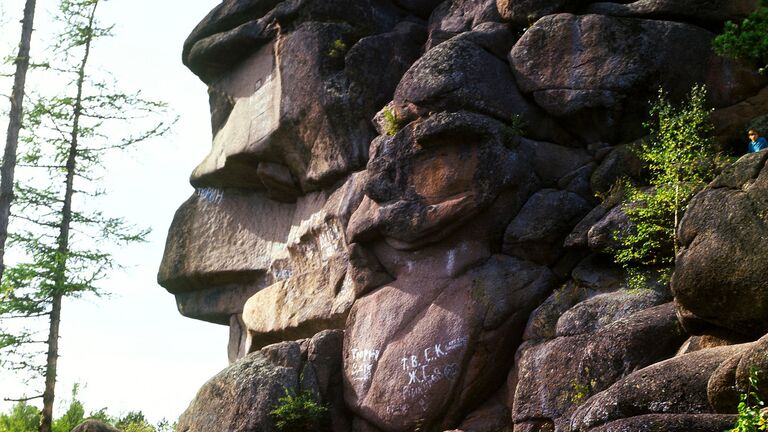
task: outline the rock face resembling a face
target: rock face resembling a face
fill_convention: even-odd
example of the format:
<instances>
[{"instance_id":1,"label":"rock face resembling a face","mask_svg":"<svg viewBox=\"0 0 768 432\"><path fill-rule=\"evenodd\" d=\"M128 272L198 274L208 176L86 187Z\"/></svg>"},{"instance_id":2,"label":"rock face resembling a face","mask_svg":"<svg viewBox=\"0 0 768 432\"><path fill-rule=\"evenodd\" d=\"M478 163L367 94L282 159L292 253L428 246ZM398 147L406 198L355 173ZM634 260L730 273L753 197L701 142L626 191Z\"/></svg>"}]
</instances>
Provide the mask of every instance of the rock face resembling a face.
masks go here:
<instances>
[{"instance_id":1,"label":"rock face resembling a face","mask_svg":"<svg viewBox=\"0 0 768 432\"><path fill-rule=\"evenodd\" d=\"M344 233L347 220L363 197L353 173L367 162L368 144L376 134L369 120L386 101L405 70L414 61L426 36L424 27L412 22L398 23L399 11L358 1L330 6L321 1L283 2L223 1L193 32L185 44L184 60L209 86L214 144L210 153L192 173L191 182L197 191L178 211L171 228L158 280L176 296L181 314L231 326L230 357L234 359L267 343L314 334L319 329L340 327L355 296L351 282L345 281L349 255ZM251 312L241 316L247 300L256 295ZM387 58L372 57L372 52L387 54ZM263 313L265 309L274 312L267 318Z\"/></svg>"},{"instance_id":2,"label":"rock face resembling a face","mask_svg":"<svg viewBox=\"0 0 768 432\"><path fill-rule=\"evenodd\" d=\"M746 358L765 363L758 350L765 342L723 347L764 335L766 319L742 312L746 301L763 310L759 278L745 269L739 283L727 284L725 271L701 272L702 262L760 264L721 252L738 250L737 234L721 237L711 232L727 232L727 218L711 216L721 195L748 220L754 245L761 245L760 219L750 216L749 206L759 201L764 156L748 158L699 198L682 224L683 250L673 288L655 281L631 290L621 269L605 254L616 244L615 231L634 229L614 194L616 181L627 175L642 181L642 167L631 149L645 134L649 100L661 85L676 99L697 83L706 83L727 129L733 129L735 112L762 112L753 96L767 81L745 65L716 57L710 50L713 29L747 14L756 2L525 0L223 0L193 31L184 46L183 60L209 87L213 139L210 153L190 174L195 193L178 209L170 229L158 281L175 296L182 315L230 326L229 356L233 364L206 385L183 418L184 431L208 431L212 425L231 424L237 431L274 430L270 405L251 389L269 388L272 403L283 387L310 391L331 406L333 430L358 432L465 431L601 431L650 425L661 430L720 430L730 419L727 408L736 384L745 382ZM701 293L700 286L740 288L744 299L715 301ZM238 418L240 412L258 413L255 419ZM642 384L654 392L634 392ZM226 392L226 402L210 395Z\"/></svg>"}]
</instances>

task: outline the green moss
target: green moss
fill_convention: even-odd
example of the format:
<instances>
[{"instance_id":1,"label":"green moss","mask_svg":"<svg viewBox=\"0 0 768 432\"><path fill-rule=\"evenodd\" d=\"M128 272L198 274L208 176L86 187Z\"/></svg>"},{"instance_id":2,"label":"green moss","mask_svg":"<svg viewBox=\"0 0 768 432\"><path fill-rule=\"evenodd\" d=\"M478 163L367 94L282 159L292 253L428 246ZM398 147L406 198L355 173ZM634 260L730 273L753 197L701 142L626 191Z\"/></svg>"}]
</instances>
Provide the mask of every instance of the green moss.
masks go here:
<instances>
[{"instance_id":1,"label":"green moss","mask_svg":"<svg viewBox=\"0 0 768 432\"><path fill-rule=\"evenodd\" d=\"M340 39L336 39L332 44L327 53L328 56L335 59L344 57L349 49L347 45L344 41Z\"/></svg>"},{"instance_id":2,"label":"green moss","mask_svg":"<svg viewBox=\"0 0 768 432\"><path fill-rule=\"evenodd\" d=\"M571 390L569 399L572 403L576 405L580 405L585 402L595 389L597 386L597 380L592 378L587 384L574 380L571 384Z\"/></svg>"},{"instance_id":3,"label":"green moss","mask_svg":"<svg viewBox=\"0 0 768 432\"><path fill-rule=\"evenodd\" d=\"M385 129L385 133L389 136L394 136L402 128L403 124L401 119L399 119L393 109L389 108L385 108L383 114L385 123L384 127Z\"/></svg>"}]
</instances>

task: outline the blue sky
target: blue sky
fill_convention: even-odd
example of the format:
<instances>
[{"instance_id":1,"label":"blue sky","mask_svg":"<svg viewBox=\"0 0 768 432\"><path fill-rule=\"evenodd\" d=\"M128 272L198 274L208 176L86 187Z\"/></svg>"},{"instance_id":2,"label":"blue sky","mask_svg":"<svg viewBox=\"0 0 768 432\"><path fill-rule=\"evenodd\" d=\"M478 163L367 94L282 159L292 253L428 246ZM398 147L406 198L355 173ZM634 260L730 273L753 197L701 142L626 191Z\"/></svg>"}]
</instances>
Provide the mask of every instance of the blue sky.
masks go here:
<instances>
[{"instance_id":1,"label":"blue sky","mask_svg":"<svg viewBox=\"0 0 768 432\"><path fill-rule=\"evenodd\" d=\"M115 258L127 268L113 275L101 285L112 295L108 298L88 298L66 301L63 308L60 348L59 377L57 385L58 400L65 403L74 382L82 385L80 397L89 409L96 410L106 406L112 414L141 409L153 422L163 418L174 419L184 410L200 386L211 376L226 366L227 328L184 318L177 313L173 297L154 282L167 231L175 209L193 192L187 180L191 171L207 152L211 139L205 86L180 63L182 41L196 24L219 0L158 1L142 0L108 0L99 7L102 23L115 22L114 38L98 42L93 51L94 60L115 75L123 90L141 89L145 97L167 101L180 118L171 134L143 145L135 151L109 159L103 186L108 192L101 205L107 214L122 216L134 224L152 228L149 242L115 251ZM0 7L0 55L9 55L18 41L23 0L2 0ZM47 40L41 40L56 6L56 0L38 0L33 55L45 49ZM0 399L35 393L12 376L0 372ZM0 79L0 94L10 94L10 81ZM3 117L0 121L3 138L7 127ZM11 404L0 401L0 410L5 411Z\"/></svg>"}]
</instances>

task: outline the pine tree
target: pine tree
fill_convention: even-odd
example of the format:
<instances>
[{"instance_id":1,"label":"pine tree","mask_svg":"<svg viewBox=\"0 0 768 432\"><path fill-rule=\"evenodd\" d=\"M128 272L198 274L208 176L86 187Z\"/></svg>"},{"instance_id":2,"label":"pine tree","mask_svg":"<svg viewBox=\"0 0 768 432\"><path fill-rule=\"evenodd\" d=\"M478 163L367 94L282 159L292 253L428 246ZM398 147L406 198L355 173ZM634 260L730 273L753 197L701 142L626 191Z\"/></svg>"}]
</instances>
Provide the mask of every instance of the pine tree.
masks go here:
<instances>
[{"instance_id":1,"label":"pine tree","mask_svg":"<svg viewBox=\"0 0 768 432\"><path fill-rule=\"evenodd\" d=\"M34 172L21 179L15 187L16 203L12 219L15 224L9 235L10 245L17 247L24 258L17 265L7 268L2 284L0 312L0 366L42 371L45 381L43 404L40 432L51 432L57 370L59 330L63 299L89 293L100 294L97 282L118 266L104 249L107 244L119 244L142 241L148 231L134 229L119 218L109 217L87 206L91 198L104 194L97 183L104 156L111 152L126 149L140 142L163 134L169 128L167 123L151 121L152 117L165 110L164 104L143 99L139 94L129 94L113 90L115 86L90 74L91 53L95 40L111 35L111 28L100 25L96 17L100 0L60 0L59 18L64 30L51 51L56 55L47 63L43 72L62 82L63 91L55 96L39 96L28 109L20 166ZM2 322L20 318L48 317L45 362L42 367L32 361L35 353L24 348L27 344L38 342L32 332L14 332ZM120 136L125 130L138 132Z\"/></svg>"},{"instance_id":2,"label":"pine tree","mask_svg":"<svg viewBox=\"0 0 768 432\"><path fill-rule=\"evenodd\" d=\"M13 199L13 191L19 133L22 126L23 116L23 106L27 72L29 67L31 40L36 4L36 0L27 0L25 4L19 50L14 61L16 68L12 93L10 98L11 104L8 116L9 120L6 143L2 165L0 169L0 283L5 269L4 260L4 254L7 238L11 203Z\"/></svg>"}]
</instances>

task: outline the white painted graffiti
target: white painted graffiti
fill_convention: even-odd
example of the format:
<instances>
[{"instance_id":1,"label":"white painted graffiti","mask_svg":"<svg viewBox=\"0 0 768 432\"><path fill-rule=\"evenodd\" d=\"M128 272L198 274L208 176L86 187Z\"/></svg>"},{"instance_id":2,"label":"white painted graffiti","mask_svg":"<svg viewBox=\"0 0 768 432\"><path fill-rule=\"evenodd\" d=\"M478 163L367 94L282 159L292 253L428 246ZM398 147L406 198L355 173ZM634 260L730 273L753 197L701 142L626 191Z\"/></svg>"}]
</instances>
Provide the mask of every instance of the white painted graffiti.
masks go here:
<instances>
[{"instance_id":1,"label":"white painted graffiti","mask_svg":"<svg viewBox=\"0 0 768 432\"><path fill-rule=\"evenodd\" d=\"M429 399L428 392L438 383L445 381L451 381L457 378L460 373L460 366L458 362L461 355L457 352L467 346L468 338L462 337L443 342L431 344L414 353L410 353L400 358L400 365L404 375L404 380L402 390L403 399L416 406Z\"/></svg>"},{"instance_id":2,"label":"white painted graffiti","mask_svg":"<svg viewBox=\"0 0 768 432\"><path fill-rule=\"evenodd\" d=\"M353 348L351 351L351 374L353 379L357 381L369 381L372 377L374 365L378 362L381 353L380 350L366 349L357 349Z\"/></svg>"}]
</instances>

